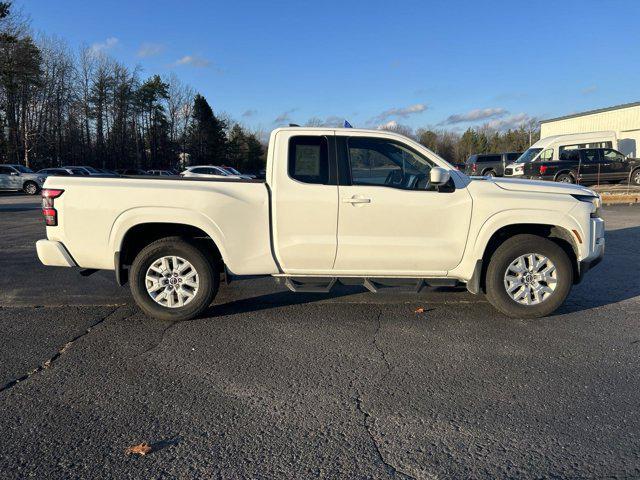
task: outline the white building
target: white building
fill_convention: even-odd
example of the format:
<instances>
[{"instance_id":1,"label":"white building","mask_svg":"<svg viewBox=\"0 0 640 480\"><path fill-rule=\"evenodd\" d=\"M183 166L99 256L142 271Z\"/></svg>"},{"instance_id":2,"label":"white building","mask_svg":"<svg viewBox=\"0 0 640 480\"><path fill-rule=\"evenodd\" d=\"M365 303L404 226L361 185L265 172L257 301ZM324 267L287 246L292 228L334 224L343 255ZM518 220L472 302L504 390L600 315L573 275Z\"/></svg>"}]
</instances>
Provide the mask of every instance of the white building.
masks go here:
<instances>
[{"instance_id":1,"label":"white building","mask_svg":"<svg viewBox=\"0 0 640 480\"><path fill-rule=\"evenodd\" d=\"M615 131L618 141L618 149L623 153L632 157L640 157L640 102L635 102L612 107L594 110L541 121L541 139L553 135L583 133L601 131Z\"/></svg>"}]
</instances>

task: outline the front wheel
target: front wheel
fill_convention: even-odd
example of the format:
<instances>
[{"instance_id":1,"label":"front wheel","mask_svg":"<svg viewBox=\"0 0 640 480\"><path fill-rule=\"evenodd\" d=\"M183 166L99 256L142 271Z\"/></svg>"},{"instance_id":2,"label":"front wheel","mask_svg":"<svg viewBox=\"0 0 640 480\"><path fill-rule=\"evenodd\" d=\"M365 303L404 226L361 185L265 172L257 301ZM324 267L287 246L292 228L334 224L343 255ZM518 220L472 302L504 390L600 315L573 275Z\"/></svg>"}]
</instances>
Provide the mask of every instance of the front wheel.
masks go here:
<instances>
[{"instance_id":1,"label":"front wheel","mask_svg":"<svg viewBox=\"0 0 640 480\"><path fill-rule=\"evenodd\" d=\"M38 193L39 189L38 185L35 182L29 181L23 185L23 192L29 195L34 195Z\"/></svg>"},{"instance_id":2,"label":"front wheel","mask_svg":"<svg viewBox=\"0 0 640 480\"><path fill-rule=\"evenodd\" d=\"M210 305L218 291L219 283L219 272L216 263L208 258L196 244L179 237L169 237L155 241L140 251L132 264L130 283L133 296L139 307L148 315L163 320L187 320L197 317Z\"/></svg>"},{"instance_id":3,"label":"front wheel","mask_svg":"<svg viewBox=\"0 0 640 480\"><path fill-rule=\"evenodd\" d=\"M631 175L631 183L633 183L635 185L640 186L640 169L637 169L633 171Z\"/></svg>"},{"instance_id":4,"label":"front wheel","mask_svg":"<svg viewBox=\"0 0 640 480\"><path fill-rule=\"evenodd\" d=\"M560 246L548 239L534 235L523 234L511 237L498 247L490 259L486 274L486 297L492 305L507 316L518 318L537 318L551 314L564 302L571 289L573 282L573 270L571 262L567 254Z\"/></svg>"}]
</instances>

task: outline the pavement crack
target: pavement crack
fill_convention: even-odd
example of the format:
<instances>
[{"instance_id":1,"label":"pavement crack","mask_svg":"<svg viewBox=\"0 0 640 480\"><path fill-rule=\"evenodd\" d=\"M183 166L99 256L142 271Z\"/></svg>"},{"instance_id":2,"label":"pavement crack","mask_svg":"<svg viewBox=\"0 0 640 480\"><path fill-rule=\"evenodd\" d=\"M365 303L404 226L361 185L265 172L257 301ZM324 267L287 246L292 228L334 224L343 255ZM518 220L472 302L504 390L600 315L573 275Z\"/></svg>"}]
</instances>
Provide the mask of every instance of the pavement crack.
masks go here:
<instances>
[{"instance_id":1,"label":"pavement crack","mask_svg":"<svg viewBox=\"0 0 640 480\"><path fill-rule=\"evenodd\" d=\"M56 353L41 364L21 377L12 380L8 382L0 388L0 394L12 388L22 382L28 379L34 375L50 368L73 344L87 335L96 327L105 321L119 309L118 306L107 314L96 321L86 328L85 331L76 336L59 348Z\"/></svg>"},{"instance_id":2,"label":"pavement crack","mask_svg":"<svg viewBox=\"0 0 640 480\"><path fill-rule=\"evenodd\" d=\"M165 337L169 330L173 328L176 324L182 323L182 321L170 321L168 325L163 329L161 334L159 340L147 348L143 351L134 356L133 358L137 358L148 353L158 348L164 341Z\"/></svg>"},{"instance_id":3,"label":"pavement crack","mask_svg":"<svg viewBox=\"0 0 640 480\"><path fill-rule=\"evenodd\" d=\"M377 318L377 327L374 333L373 338L373 345L375 349L379 352L387 368L387 372L383 375L382 380L383 380L390 374L393 369L393 367L388 359L385 351L379 343L379 334L382 326L381 321L382 311L379 311Z\"/></svg>"},{"instance_id":4,"label":"pavement crack","mask_svg":"<svg viewBox=\"0 0 640 480\"><path fill-rule=\"evenodd\" d=\"M382 463L389 474L395 477L406 479L416 480L417 478L405 472L387 461L379 445L379 443L371 427L371 422L372 416L363 406L363 401L360 394L356 388L356 395L355 399L357 411L363 416L363 425L373 445L375 451L380 462Z\"/></svg>"}]
</instances>

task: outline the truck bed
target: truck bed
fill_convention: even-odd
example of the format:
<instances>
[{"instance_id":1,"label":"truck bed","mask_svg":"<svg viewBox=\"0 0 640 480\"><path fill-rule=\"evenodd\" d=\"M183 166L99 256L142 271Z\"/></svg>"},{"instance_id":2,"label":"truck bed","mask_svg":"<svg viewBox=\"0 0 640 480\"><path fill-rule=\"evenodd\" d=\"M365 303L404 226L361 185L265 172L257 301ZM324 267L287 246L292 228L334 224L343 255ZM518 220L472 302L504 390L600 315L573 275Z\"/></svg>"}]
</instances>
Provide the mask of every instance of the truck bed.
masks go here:
<instances>
[{"instance_id":1,"label":"truck bed","mask_svg":"<svg viewBox=\"0 0 640 480\"><path fill-rule=\"evenodd\" d=\"M271 253L269 197L267 186L262 180L212 179L169 177L132 176L115 178L103 177L48 177L44 188L65 190L56 201L55 208L59 212L58 226L47 228L48 239L63 243L77 265L84 268L114 269L113 251L117 252L128 230L142 221L146 223L187 223L200 229L214 240L219 247L228 268L235 274L276 273L277 269Z\"/></svg>"}]
</instances>

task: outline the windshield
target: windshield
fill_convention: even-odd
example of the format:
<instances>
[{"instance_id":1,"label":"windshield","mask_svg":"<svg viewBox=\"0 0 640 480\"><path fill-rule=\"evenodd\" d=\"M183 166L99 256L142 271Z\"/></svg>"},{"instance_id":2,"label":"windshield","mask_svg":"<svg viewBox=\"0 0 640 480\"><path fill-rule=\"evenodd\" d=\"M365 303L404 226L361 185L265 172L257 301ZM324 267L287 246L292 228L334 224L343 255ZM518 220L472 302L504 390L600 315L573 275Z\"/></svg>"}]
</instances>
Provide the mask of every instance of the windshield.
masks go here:
<instances>
[{"instance_id":1,"label":"windshield","mask_svg":"<svg viewBox=\"0 0 640 480\"><path fill-rule=\"evenodd\" d=\"M531 162L537 155L539 153L542 151L542 148L529 148L517 159L515 163L522 164Z\"/></svg>"},{"instance_id":2,"label":"windshield","mask_svg":"<svg viewBox=\"0 0 640 480\"><path fill-rule=\"evenodd\" d=\"M101 173L98 170L90 166L84 166L80 168L84 168L87 171L91 173Z\"/></svg>"},{"instance_id":3,"label":"windshield","mask_svg":"<svg viewBox=\"0 0 640 480\"><path fill-rule=\"evenodd\" d=\"M231 173L235 175L241 175L240 172L232 167L224 167L224 169Z\"/></svg>"},{"instance_id":4,"label":"windshield","mask_svg":"<svg viewBox=\"0 0 640 480\"><path fill-rule=\"evenodd\" d=\"M24 173L34 173L31 169L20 165L17 165L13 167L19 171L19 172Z\"/></svg>"}]
</instances>

